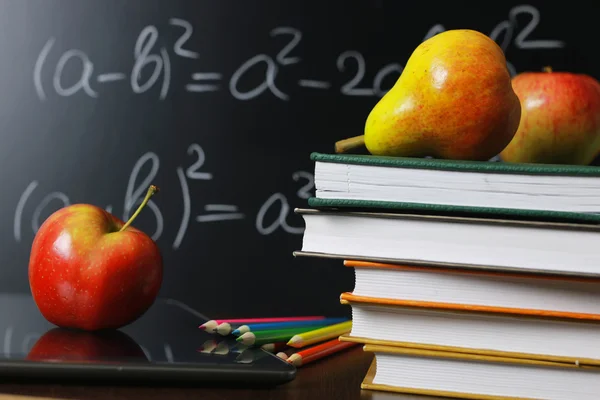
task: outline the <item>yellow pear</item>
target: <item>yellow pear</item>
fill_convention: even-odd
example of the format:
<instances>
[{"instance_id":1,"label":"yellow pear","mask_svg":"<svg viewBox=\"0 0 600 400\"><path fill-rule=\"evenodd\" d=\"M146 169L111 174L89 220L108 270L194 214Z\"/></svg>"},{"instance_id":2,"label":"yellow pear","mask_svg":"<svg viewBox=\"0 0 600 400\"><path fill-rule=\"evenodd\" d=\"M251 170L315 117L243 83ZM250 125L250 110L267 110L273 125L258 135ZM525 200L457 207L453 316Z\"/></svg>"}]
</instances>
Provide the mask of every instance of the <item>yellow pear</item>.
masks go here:
<instances>
[{"instance_id":1,"label":"yellow pear","mask_svg":"<svg viewBox=\"0 0 600 400\"><path fill-rule=\"evenodd\" d=\"M372 155L415 157L431 156L437 158L464 160L487 160L499 154L512 139L519 126L521 111L520 102L511 85L511 80L503 51L491 38L475 30L458 29L440 33L423 42L414 50L397 82L380 100L371 111L366 121L364 135L339 141L336 145L336 152L341 153L363 144Z\"/></svg>"}]
</instances>

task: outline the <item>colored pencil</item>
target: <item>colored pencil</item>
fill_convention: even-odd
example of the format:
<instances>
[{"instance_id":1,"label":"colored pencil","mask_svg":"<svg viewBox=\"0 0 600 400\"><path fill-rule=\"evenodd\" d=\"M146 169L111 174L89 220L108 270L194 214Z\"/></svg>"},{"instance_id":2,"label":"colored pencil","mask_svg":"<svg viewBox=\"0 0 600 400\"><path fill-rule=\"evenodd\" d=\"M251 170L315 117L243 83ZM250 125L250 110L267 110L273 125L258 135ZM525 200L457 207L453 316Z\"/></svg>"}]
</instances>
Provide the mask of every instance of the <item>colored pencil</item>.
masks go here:
<instances>
[{"instance_id":1,"label":"colored pencil","mask_svg":"<svg viewBox=\"0 0 600 400\"><path fill-rule=\"evenodd\" d=\"M309 331L300 333L292 337L287 343L288 346L299 348L307 346L315 343L322 342L338 337L343 334L350 332L352 325L352 320L340 323Z\"/></svg>"},{"instance_id":2,"label":"colored pencil","mask_svg":"<svg viewBox=\"0 0 600 400\"><path fill-rule=\"evenodd\" d=\"M276 356L284 360L287 360L289 358L287 354L284 352L281 351L277 353ZM347 343L352 343L350 342L349 342Z\"/></svg>"},{"instance_id":3,"label":"colored pencil","mask_svg":"<svg viewBox=\"0 0 600 400\"><path fill-rule=\"evenodd\" d=\"M229 323L225 322L220 324L212 331L223 336L229 335L235 328Z\"/></svg>"},{"instance_id":4,"label":"colored pencil","mask_svg":"<svg viewBox=\"0 0 600 400\"><path fill-rule=\"evenodd\" d=\"M213 333L217 333L224 336L231 334L234 330L240 327L246 325L234 324L236 323L223 322L218 325L213 331ZM266 322L270 324L282 323L287 322L287 323L292 322L304 322L304 320L300 321L292 321L270 322ZM322 318L307 320L305 321L322 321L326 319L324 317ZM275 329L280 329L278 328L272 328ZM325 325L327 324L322 324Z\"/></svg>"},{"instance_id":5,"label":"colored pencil","mask_svg":"<svg viewBox=\"0 0 600 400\"><path fill-rule=\"evenodd\" d=\"M230 333L238 336L244 333L252 331L252 332L264 330L277 329L283 329L308 326L321 327L347 321L349 318L324 318L326 319L301 321L289 321L281 322L263 323L249 324L241 325Z\"/></svg>"},{"instance_id":6,"label":"colored pencil","mask_svg":"<svg viewBox=\"0 0 600 400\"><path fill-rule=\"evenodd\" d=\"M260 347L264 350L273 353L281 351L287 348L288 347L285 340L281 342L272 343L268 343L264 344Z\"/></svg>"},{"instance_id":7,"label":"colored pencil","mask_svg":"<svg viewBox=\"0 0 600 400\"><path fill-rule=\"evenodd\" d=\"M358 343L352 342L343 342L336 338L315 346L310 347L289 356L285 358L288 362L298 367L339 352L351 347L358 345Z\"/></svg>"},{"instance_id":8,"label":"colored pencil","mask_svg":"<svg viewBox=\"0 0 600 400\"><path fill-rule=\"evenodd\" d=\"M237 337L236 341L240 342L246 345L253 346L261 346L265 344L277 342L286 342L299 333L308 332L314 329L313 327L300 327L298 328L260 331L254 332L247 332Z\"/></svg>"},{"instance_id":9,"label":"colored pencil","mask_svg":"<svg viewBox=\"0 0 600 400\"><path fill-rule=\"evenodd\" d=\"M260 323L274 322L297 321L323 319L326 317L324 316L302 316L298 317L278 317L256 318L223 319L210 320L204 323L199 326L200 329L212 332L216 329L219 324L225 323L243 325L241 324Z\"/></svg>"}]
</instances>

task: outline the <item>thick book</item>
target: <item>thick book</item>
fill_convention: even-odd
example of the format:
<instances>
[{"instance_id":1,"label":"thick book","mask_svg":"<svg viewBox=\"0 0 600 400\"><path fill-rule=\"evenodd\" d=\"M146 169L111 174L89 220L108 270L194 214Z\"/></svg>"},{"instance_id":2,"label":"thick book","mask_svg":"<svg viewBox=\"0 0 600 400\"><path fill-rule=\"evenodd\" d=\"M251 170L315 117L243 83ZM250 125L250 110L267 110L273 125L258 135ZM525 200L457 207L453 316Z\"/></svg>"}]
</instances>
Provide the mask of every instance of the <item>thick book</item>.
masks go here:
<instances>
[{"instance_id":1,"label":"thick book","mask_svg":"<svg viewBox=\"0 0 600 400\"><path fill-rule=\"evenodd\" d=\"M559 216L563 212L600 213L600 167L590 166L504 163L477 161L465 161L361 155L329 154L314 153L310 157L315 163L315 197L308 200L311 207L379 208L412 210L465 212L502 214L506 210L520 210L525 214L529 212L544 212L549 216Z\"/></svg>"},{"instance_id":2,"label":"thick book","mask_svg":"<svg viewBox=\"0 0 600 400\"><path fill-rule=\"evenodd\" d=\"M364 351L374 352L374 359L361 385L362 389L452 398L492 400L525 399L567 400L597 400L600 392L600 368L541 361L417 349L376 345L364 345Z\"/></svg>"},{"instance_id":3,"label":"thick book","mask_svg":"<svg viewBox=\"0 0 600 400\"><path fill-rule=\"evenodd\" d=\"M503 220L482 218L371 212L341 212L332 210L297 209L294 211L303 217L305 224L302 246L294 255L345 259L460 269L494 270L512 272L596 277L600 277L600 253L596 247L600 240L600 225L586 223Z\"/></svg>"},{"instance_id":4,"label":"thick book","mask_svg":"<svg viewBox=\"0 0 600 400\"><path fill-rule=\"evenodd\" d=\"M464 307L455 308L451 305L398 299L390 300L357 296L350 293L343 293L340 298L340 303L352 306L352 329L348 334L341 336L339 340L438 350L553 361L576 364L600 366L600 317L584 318L580 314L569 317L552 317L545 313L533 314L510 313L492 308Z\"/></svg>"},{"instance_id":5,"label":"thick book","mask_svg":"<svg viewBox=\"0 0 600 400\"><path fill-rule=\"evenodd\" d=\"M570 277L562 277L534 274L521 274L486 271L473 271L400 265L351 260L345 260L344 265L355 270L355 284L352 294L361 297L423 302L427 303L442 304L455 308L490 310L496 312L517 313L527 315L544 315L570 318L576 316L586 319L600 319L600 278Z\"/></svg>"}]
</instances>

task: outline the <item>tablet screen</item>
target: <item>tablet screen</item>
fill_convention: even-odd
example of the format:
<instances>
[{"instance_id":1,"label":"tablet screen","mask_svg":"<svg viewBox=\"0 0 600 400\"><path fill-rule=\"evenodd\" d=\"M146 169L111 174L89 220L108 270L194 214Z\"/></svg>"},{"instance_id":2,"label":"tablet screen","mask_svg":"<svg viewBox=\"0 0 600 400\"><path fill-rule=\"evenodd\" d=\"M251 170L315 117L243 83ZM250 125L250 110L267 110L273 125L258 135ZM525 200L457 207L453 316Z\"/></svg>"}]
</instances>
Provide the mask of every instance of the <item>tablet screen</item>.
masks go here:
<instances>
[{"instance_id":1,"label":"tablet screen","mask_svg":"<svg viewBox=\"0 0 600 400\"><path fill-rule=\"evenodd\" d=\"M210 319L182 303L172 299L160 299L138 320L121 329L96 332L89 332L59 328L46 321L39 312L31 296L18 294L0 294L0 332L3 336L0 358L3 370L10 367L10 363L27 364L31 366L68 365L84 365L89 368L95 365L110 371L111 365L116 370L142 368L148 370L148 366L158 366L163 370L174 369L189 369L200 372L213 369L234 369L242 372L247 370L284 373L289 375L295 368L272 354L257 348L247 347L236 342L234 337L208 333L197 327ZM35 371L35 367L28 370Z\"/></svg>"}]
</instances>

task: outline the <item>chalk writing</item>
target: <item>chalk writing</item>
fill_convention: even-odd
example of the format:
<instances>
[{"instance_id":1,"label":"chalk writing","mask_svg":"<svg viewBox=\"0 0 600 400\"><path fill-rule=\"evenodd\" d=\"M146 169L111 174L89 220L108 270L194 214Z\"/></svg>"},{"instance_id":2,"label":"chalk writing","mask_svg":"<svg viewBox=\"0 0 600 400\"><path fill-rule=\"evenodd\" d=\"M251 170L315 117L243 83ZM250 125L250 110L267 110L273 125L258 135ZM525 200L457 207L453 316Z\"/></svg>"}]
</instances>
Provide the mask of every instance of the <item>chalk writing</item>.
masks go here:
<instances>
[{"instance_id":1,"label":"chalk writing","mask_svg":"<svg viewBox=\"0 0 600 400\"><path fill-rule=\"evenodd\" d=\"M202 224L241 220L247 220L252 210L242 210L239 205L228 203L206 203L194 214L196 203L192 198L190 186L203 181L210 181L214 179L214 173L205 169L206 153L201 144L193 143L187 147L187 154L190 159L189 163L177 166L174 171L181 190L181 216L174 236L170 244L173 250L177 250L183 242L192 222ZM23 224L28 218L31 231L34 235L40 229L44 216L73 203L68 195L60 191L51 191L43 195L39 202L33 202L32 195L40 190L40 181L34 180L27 185L21 194L15 208L13 223L13 231L15 242L23 241ZM161 169L161 162L158 153L149 151L142 154L133 164L124 193L124 198L121 219L126 221L140 204L149 185L155 182ZM268 195L253 217L256 230L260 235L269 235L280 229L287 234L298 235L303 233L304 227L294 225L289 221L291 210L289 197L274 188L274 192ZM163 212L152 198L147 204L146 219L150 218L154 224L154 231L148 233L154 241L163 240L166 228ZM295 195L297 199L307 200L311 195L314 188L314 175L306 171L296 171L291 176L292 180L298 183ZM33 211L31 217L25 216L24 211L28 203L32 203ZM103 209L114 214L113 206L109 204ZM271 222L268 216L269 212L277 215ZM141 171L147 171L144 176Z\"/></svg>"},{"instance_id":2,"label":"chalk writing","mask_svg":"<svg viewBox=\"0 0 600 400\"><path fill-rule=\"evenodd\" d=\"M195 61L201 59L202 49L192 49L191 40L194 34L194 26L187 20L180 18L169 18L167 29L176 29L180 34L170 46L158 46L160 33L155 25L147 25L141 30L135 42L133 53L133 64L129 74L125 71L96 72L92 58L85 52L93 49L67 49L59 57L53 69L52 88L59 97L69 97L81 94L94 98L100 97L95 86L112 82L117 83L128 79L132 91L137 94L150 93L156 86L159 100L165 100L171 89L172 57ZM196 72L191 75L192 82L182 86L184 91L197 94L216 92L224 89L219 82L228 81L227 88L234 99L241 101L249 101L268 94L283 101L289 101L292 97L282 89L281 81L289 77L287 67L294 64L311 62L300 58L298 48L302 45L303 33L291 25L272 28L268 33L271 40L281 42L281 46L273 55L262 51L241 62L228 78L218 71ZM338 90L341 95L355 97L373 96L383 97L403 71L404 65L396 59L372 71L361 52L356 49L347 49L334 56L332 61L343 80ZM489 35L506 52L512 43L517 50L558 49L566 46L565 42L553 39L533 39L536 28L541 24L541 13L532 5L519 5L510 9L506 18L491 29ZM48 98L42 79L44 67L48 62L49 55L56 48L56 39L51 36L40 50L33 69L33 83L39 99L44 102ZM298 87L309 90L334 90L334 76L295 77ZM63 72L67 63L80 63L80 71L75 82L65 82ZM443 23L438 22L428 29L422 40L426 40L446 30ZM512 77L519 71L508 59L507 66ZM147 68L152 72L146 79L141 79L141 71ZM261 81L256 81L254 71L264 71ZM374 77L371 81L368 76Z\"/></svg>"}]
</instances>

